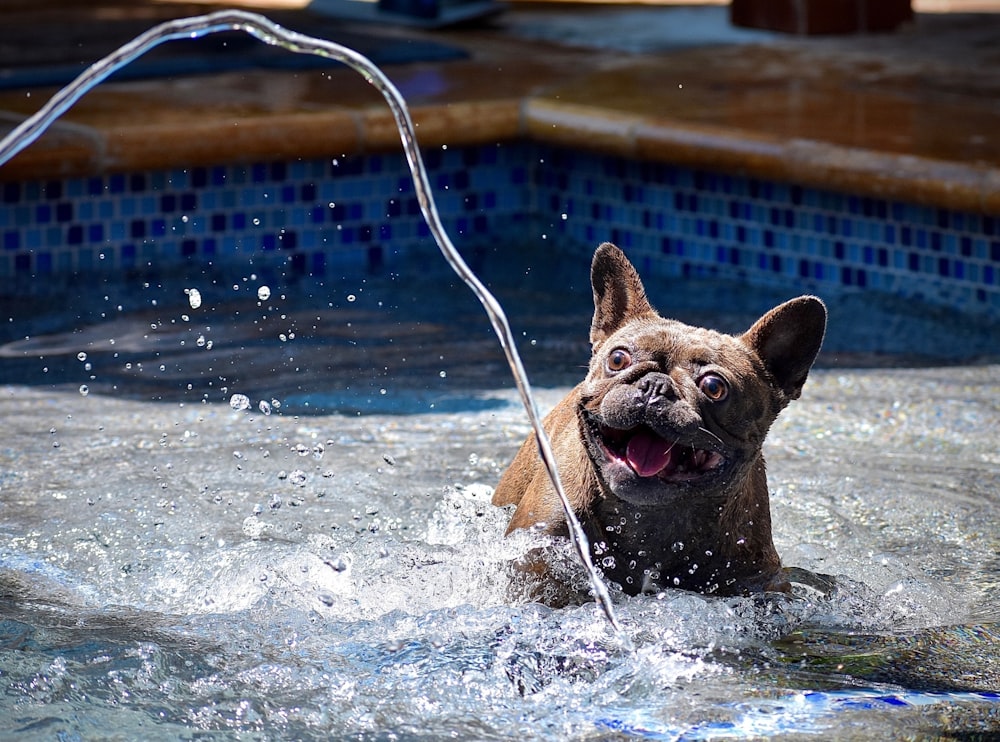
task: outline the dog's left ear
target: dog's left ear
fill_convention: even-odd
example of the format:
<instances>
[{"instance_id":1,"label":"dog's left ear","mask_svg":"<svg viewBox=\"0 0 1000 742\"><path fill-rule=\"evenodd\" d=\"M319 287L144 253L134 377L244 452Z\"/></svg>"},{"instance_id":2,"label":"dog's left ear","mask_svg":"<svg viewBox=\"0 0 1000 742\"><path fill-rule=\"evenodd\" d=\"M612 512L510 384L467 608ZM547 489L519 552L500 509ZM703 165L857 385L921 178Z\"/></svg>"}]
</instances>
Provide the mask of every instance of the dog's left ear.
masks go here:
<instances>
[{"instance_id":1,"label":"dog's left ear","mask_svg":"<svg viewBox=\"0 0 1000 742\"><path fill-rule=\"evenodd\" d=\"M802 296L784 303L766 313L739 339L756 352L787 398L791 400L799 397L810 369L821 347L826 328L827 312L824 303L816 296Z\"/></svg>"},{"instance_id":2,"label":"dog's left ear","mask_svg":"<svg viewBox=\"0 0 1000 742\"><path fill-rule=\"evenodd\" d=\"M596 348L604 340L629 321L644 315L655 315L655 311L649 303L639 275L620 248L610 243L603 243L597 248L592 262L591 279L595 309L590 335L592 348Z\"/></svg>"}]
</instances>

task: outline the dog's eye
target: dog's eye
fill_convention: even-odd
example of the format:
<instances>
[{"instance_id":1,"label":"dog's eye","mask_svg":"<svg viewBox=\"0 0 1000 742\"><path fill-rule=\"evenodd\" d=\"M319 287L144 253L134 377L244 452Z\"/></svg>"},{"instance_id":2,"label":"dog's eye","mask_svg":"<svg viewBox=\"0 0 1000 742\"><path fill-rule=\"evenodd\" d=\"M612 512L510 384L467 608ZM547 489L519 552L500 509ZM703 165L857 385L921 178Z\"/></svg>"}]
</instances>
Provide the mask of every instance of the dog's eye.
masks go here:
<instances>
[{"instance_id":1,"label":"dog's eye","mask_svg":"<svg viewBox=\"0 0 1000 742\"><path fill-rule=\"evenodd\" d=\"M727 382L721 377L715 374L707 374L699 380L698 386L702 393L710 400L714 402L719 402L723 400L728 396L729 390Z\"/></svg>"},{"instance_id":2,"label":"dog's eye","mask_svg":"<svg viewBox=\"0 0 1000 742\"><path fill-rule=\"evenodd\" d=\"M631 365L632 360L628 351L620 348L612 351L608 357L607 362L607 367L610 372L619 372Z\"/></svg>"}]
</instances>

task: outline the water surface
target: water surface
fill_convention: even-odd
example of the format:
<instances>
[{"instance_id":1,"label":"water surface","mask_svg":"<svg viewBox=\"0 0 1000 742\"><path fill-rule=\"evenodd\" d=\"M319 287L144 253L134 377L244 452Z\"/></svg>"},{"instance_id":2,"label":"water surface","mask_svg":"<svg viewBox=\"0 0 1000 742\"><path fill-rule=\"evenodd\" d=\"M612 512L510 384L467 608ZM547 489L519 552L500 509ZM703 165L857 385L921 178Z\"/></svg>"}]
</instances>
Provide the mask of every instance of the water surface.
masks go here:
<instances>
[{"instance_id":1,"label":"water surface","mask_svg":"<svg viewBox=\"0 0 1000 742\"><path fill-rule=\"evenodd\" d=\"M993 432L1000 424L998 369L984 360L996 329L971 320L958 329L941 312L914 307L904 316L889 299L863 305L851 297L831 299L832 319L841 323L803 396L778 418L767 447L776 543L787 565L834 577L827 585L806 579L793 598L716 599L676 591L615 601L633 649L623 647L592 602L555 609L532 602L513 561L540 545L567 579L585 582L564 545L529 536L502 537L508 514L489 505L489 493L529 428L486 320L472 299L445 279L434 292L392 276L307 284L248 274L224 282L198 279L94 286L76 298L11 304L2 347L0 491L0 737L249 738L626 738L691 739L801 733L877 738L999 730L1000 659L996 605L1000 463ZM565 279L496 276L495 287L511 313L543 408L551 407L584 372L588 315L585 261L570 261ZM703 287L653 284L649 292L663 311L737 330L782 297L771 291L716 287L714 307ZM246 395L249 407L233 409L232 395ZM184 288L200 290L197 308Z\"/></svg>"}]
</instances>

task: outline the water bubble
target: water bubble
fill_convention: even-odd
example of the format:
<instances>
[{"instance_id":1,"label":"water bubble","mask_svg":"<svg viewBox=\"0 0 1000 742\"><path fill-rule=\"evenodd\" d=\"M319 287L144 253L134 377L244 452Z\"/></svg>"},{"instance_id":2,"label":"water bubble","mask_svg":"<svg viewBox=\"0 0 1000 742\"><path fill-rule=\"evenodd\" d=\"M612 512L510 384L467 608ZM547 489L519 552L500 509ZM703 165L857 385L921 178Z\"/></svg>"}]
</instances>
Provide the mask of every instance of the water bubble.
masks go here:
<instances>
[{"instance_id":1,"label":"water bubble","mask_svg":"<svg viewBox=\"0 0 1000 742\"><path fill-rule=\"evenodd\" d=\"M87 357L87 353L80 351L77 355L77 359L81 362L82 362L86 361Z\"/></svg>"},{"instance_id":2,"label":"water bubble","mask_svg":"<svg viewBox=\"0 0 1000 742\"><path fill-rule=\"evenodd\" d=\"M246 395L240 394L233 394L230 399L229 403L232 409L237 410L245 410L250 408L250 400Z\"/></svg>"},{"instance_id":3,"label":"water bubble","mask_svg":"<svg viewBox=\"0 0 1000 742\"><path fill-rule=\"evenodd\" d=\"M325 452L325 448L322 443L318 443L313 446L313 458L317 460L321 460Z\"/></svg>"},{"instance_id":4,"label":"water bubble","mask_svg":"<svg viewBox=\"0 0 1000 742\"><path fill-rule=\"evenodd\" d=\"M83 396L87 396L89 393L89 387L85 384L84 384L79 387L79 393Z\"/></svg>"},{"instance_id":5,"label":"water bubble","mask_svg":"<svg viewBox=\"0 0 1000 742\"><path fill-rule=\"evenodd\" d=\"M296 486L304 486L306 482L306 474L301 470L294 470L288 474L288 479L289 483Z\"/></svg>"},{"instance_id":6,"label":"water bubble","mask_svg":"<svg viewBox=\"0 0 1000 742\"><path fill-rule=\"evenodd\" d=\"M271 294L271 290L268 286L264 285L259 287L257 291L257 295L259 300L264 301L268 300Z\"/></svg>"},{"instance_id":7,"label":"water bubble","mask_svg":"<svg viewBox=\"0 0 1000 742\"><path fill-rule=\"evenodd\" d=\"M343 556L337 556L330 560L325 562L330 568L339 573L347 571L350 566L350 561Z\"/></svg>"},{"instance_id":8,"label":"water bubble","mask_svg":"<svg viewBox=\"0 0 1000 742\"><path fill-rule=\"evenodd\" d=\"M206 344L206 340L204 336L205 335L199 335L199 336L196 341L196 345L199 347L204 347Z\"/></svg>"},{"instance_id":9,"label":"water bubble","mask_svg":"<svg viewBox=\"0 0 1000 742\"><path fill-rule=\"evenodd\" d=\"M353 294L350 294L346 297L348 302L355 302L357 297Z\"/></svg>"},{"instance_id":10,"label":"water bubble","mask_svg":"<svg viewBox=\"0 0 1000 742\"><path fill-rule=\"evenodd\" d=\"M261 412L266 415L270 415L272 411L271 405L267 401L261 400L258 406Z\"/></svg>"},{"instance_id":11,"label":"water bubble","mask_svg":"<svg viewBox=\"0 0 1000 742\"><path fill-rule=\"evenodd\" d=\"M441 370L439 373L439 377L441 378L445 378L447 377L447 373L445 370Z\"/></svg>"},{"instance_id":12,"label":"water bubble","mask_svg":"<svg viewBox=\"0 0 1000 742\"><path fill-rule=\"evenodd\" d=\"M281 508L282 504L282 500L279 494L272 494L269 500L269 506L272 510L276 510Z\"/></svg>"},{"instance_id":13,"label":"water bubble","mask_svg":"<svg viewBox=\"0 0 1000 742\"><path fill-rule=\"evenodd\" d=\"M199 290L195 288L185 289L185 293L187 294L190 306L193 309L198 309L202 303L202 297Z\"/></svg>"},{"instance_id":14,"label":"water bubble","mask_svg":"<svg viewBox=\"0 0 1000 742\"><path fill-rule=\"evenodd\" d=\"M292 450L300 456L305 456L309 453L309 449L305 445L301 444L296 444Z\"/></svg>"}]
</instances>

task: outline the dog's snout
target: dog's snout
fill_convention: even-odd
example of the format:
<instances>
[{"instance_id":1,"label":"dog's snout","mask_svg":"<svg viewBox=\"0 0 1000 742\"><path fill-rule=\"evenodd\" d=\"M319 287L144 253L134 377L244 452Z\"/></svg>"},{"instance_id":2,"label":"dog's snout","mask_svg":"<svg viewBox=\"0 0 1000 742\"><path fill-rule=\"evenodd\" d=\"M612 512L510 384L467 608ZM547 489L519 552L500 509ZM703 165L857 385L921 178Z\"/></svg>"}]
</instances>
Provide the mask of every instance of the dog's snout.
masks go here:
<instances>
[{"instance_id":1,"label":"dog's snout","mask_svg":"<svg viewBox=\"0 0 1000 742\"><path fill-rule=\"evenodd\" d=\"M670 376L657 372L646 374L636 385L644 400L647 405L653 403L664 401L672 401L678 398L674 383Z\"/></svg>"}]
</instances>

